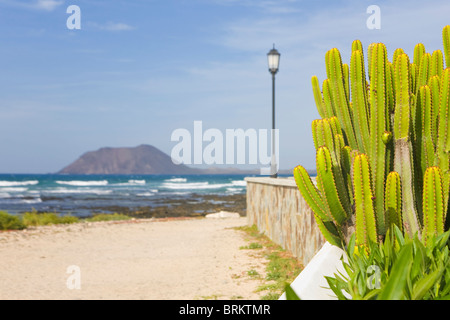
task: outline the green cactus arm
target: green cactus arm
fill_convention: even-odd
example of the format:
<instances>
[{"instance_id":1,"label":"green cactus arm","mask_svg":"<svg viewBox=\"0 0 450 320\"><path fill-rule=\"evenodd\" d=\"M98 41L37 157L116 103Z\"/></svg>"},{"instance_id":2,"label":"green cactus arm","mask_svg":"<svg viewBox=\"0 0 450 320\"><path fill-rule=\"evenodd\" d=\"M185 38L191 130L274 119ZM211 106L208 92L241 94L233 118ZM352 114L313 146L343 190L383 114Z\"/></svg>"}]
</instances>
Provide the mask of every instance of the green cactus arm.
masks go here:
<instances>
[{"instance_id":1,"label":"green cactus arm","mask_svg":"<svg viewBox=\"0 0 450 320\"><path fill-rule=\"evenodd\" d=\"M441 77L443 68L443 58L442 51L440 50L434 50L432 54L431 62L430 77L436 75L437 75L440 77Z\"/></svg>"},{"instance_id":2,"label":"green cactus arm","mask_svg":"<svg viewBox=\"0 0 450 320\"><path fill-rule=\"evenodd\" d=\"M352 165L353 161L352 154L352 149L348 146L344 146L341 150L341 165L345 183L348 189L349 198L350 202L350 205L353 206L354 202L354 198L352 182L351 180L352 174Z\"/></svg>"},{"instance_id":3,"label":"green cactus arm","mask_svg":"<svg viewBox=\"0 0 450 320\"><path fill-rule=\"evenodd\" d=\"M412 153L411 158L413 160L414 178L416 183L414 188L417 212L418 216L420 217L422 213L421 199L422 191L422 181L424 172L427 167L425 164L425 153L424 132L423 128L424 122L424 104L426 101L426 94L423 88L419 88L417 97L415 100L415 104L411 103L411 131L410 135L412 150L411 148Z\"/></svg>"},{"instance_id":4,"label":"green cactus arm","mask_svg":"<svg viewBox=\"0 0 450 320\"><path fill-rule=\"evenodd\" d=\"M405 53L403 49L402 48L398 48L394 51L393 56L392 62L395 63L397 60L398 56Z\"/></svg>"},{"instance_id":5,"label":"green cactus arm","mask_svg":"<svg viewBox=\"0 0 450 320\"><path fill-rule=\"evenodd\" d=\"M423 206L424 218L423 216L424 226L422 235L426 243L430 237L439 235L444 232L444 204L443 189L442 174L439 167L428 167L425 173L423 191Z\"/></svg>"},{"instance_id":6,"label":"green cactus arm","mask_svg":"<svg viewBox=\"0 0 450 320\"><path fill-rule=\"evenodd\" d=\"M358 51L363 52L363 48L362 43L360 40L354 40L352 43L351 48L352 54L355 51L360 50Z\"/></svg>"},{"instance_id":7,"label":"green cactus arm","mask_svg":"<svg viewBox=\"0 0 450 320\"><path fill-rule=\"evenodd\" d=\"M331 66L330 62L331 50L330 50L326 52L325 57L326 74L327 78L330 79L331 79Z\"/></svg>"},{"instance_id":8,"label":"green cactus arm","mask_svg":"<svg viewBox=\"0 0 450 320\"><path fill-rule=\"evenodd\" d=\"M419 221L415 204L415 199L414 178L413 180L414 173L412 155L412 148L410 138L410 85L409 76L410 68L409 59L406 54L402 54L397 57L395 65L396 104L394 118L394 143L395 147L394 154L394 171L398 172L402 181L402 201L404 230L411 236L420 231Z\"/></svg>"},{"instance_id":9,"label":"green cactus arm","mask_svg":"<svg viewBox=\"0 0 450 320\"><path fill-rule=\"evenodd\" d=\"M413 159L414 157L415 178L416 182L415 187L418 216L423 217L422 205L423 179L424 174L427 168L433 166L435 161L435 145L433 139L433 135L436 130L432 112L431 97L431 91L430 86L426 85L419 88L417 99L416 112L416 138L413 150L414 150Z\"/></svg>"},{"instance_id":10,"label":"green cactus arm","mask_svg":"<svg viewBox=\"0 0 450 320\"><path fill-rule=\"evenodd\" d=\"M372 242L377 242L377 232L371 183L371 177L369 161L365 154L360 154L355 159L353 165L353 181L354 197L356 221L356 240L357 244L368 244L370 240Z\"/></svg>"},{"instance_id":11,"label":"green cactus arm","mask_svg":"<svg viewBox=\"0 0 450 320\"><path fill-rule=\"evenodd\" d=\"M334 48L329 51L329 69L331 84L331 89L332 100L335 106L336 114L342 126L347 144L354 149L358 148L352 122L350 105L347 97L347 93L345 87L344 73L340 53L338 49Z\"/></svg>"},{"instance_id":12,"label":"green cactus arm","mask_svg":"<svg viewBox=\"0 0 450 320\"><path fill-rule=\"evenodd\" d=\"M416 95L421 86L427 85L428 83L430 73L431 65L431 55L428 53L426 53L422 55L419 69L419 73L416 91Z\"/></svg>"},{"instance_id":13,"label":"green cactus arm","mask_svg":"<svg viewBox=\"0 0 450 320\"><path fill-rule=\"evenodd\" d=\"M444 51L445 57L446 67L449 68L450 66L450 25L448 25L444 27L442 32L443 40Z\"/></svg>"},{"instance_id":14,"label":"green cactus arm","mask_svg":"<svg viewBox=\"0 0 450 320\"><path fill-rule=\"evenodd\" d=\"M447 212L447 208L449 195L450 177L449 167L450 163L450 137L449 118L450 96L450 67L444 70L441 78L440 89L439 115L438 134L438 138L436 148L438 158L439 156L438 163L442 171L443 179L444 198L445 212Z\"/></svg>"},{"instance_id":15,"label":"green cactus arm","mask_svg":"<svg viewBox=\"0 0 450 320\"><path fill-rule=\"evenodd\" d=\"M411 63L410 66L410 75L409 80L410 78L410 84L411 92L414 93L416 92L416 86L418 75L418 66L413 63Z\"/></svg>"},{"instance_id":16,"label":"green cactus arm","mask_svg":"<svg viewBox=\"0 0 450 320\"><path fill-rule=\"evenodd\" d=\"M320 146L324 145L323 144L322 141L319 141L318 133L319 131L318 127L320 123L320 120L318 119L314 119L311 124L312 130L312 135L315 148L316 151Z\"/></svg>"},{"instance_id":17,"label":"green cactus arm","mask_svg":"<svg viewBox=\"0 0 450 320\"><path fill-rule=\"evenodd\" d=\"M326 110L321 91L319 81L316 75L311 78L311 81L313 90L313 94L316 106L316 107L321 118L326 118L330 115L327 115Z\"/></svg>"},{"instance_id":18,"label":"green cactus arm","mask_svg":"<svg viewBox=\"0 0 450 320\"><path fill-rule=\"evenodd\" d=\"M386 180L385 203L385 207L386 221L387 227L389 230L394 223L397 227L402 231L402 204L401 185L401 181L400 176L397 172L393 171L388 174Z\"/></svg>"},{"instance_id":19,"label":"green cactus arm","mask_svg":"<svg viewBox=\"0 0 450 320\"><path fill-rule=\"evenodd\" d=\"M389 167L386 146L383 141L384 132L389 130L386 126L388 122L386 118L387 117L386 80L387 56L386 48L383 43L379 43L372 48L372 60L370 63L370 67L372 75L370 86L371 113L370 120L370 148L368 154L372 175L372 180L374 184L375 210L378 230L381 234L385 234L384 207L384 184L387 168Z\"/></svg>"},{"instance_id":20,"label":"green cactus arm","mask_svg":"<svg viewBox=\"0 0 450 320\"><path fill-rule=\"evenodd\" d=\"M410 114L410 69L409 58L405 53L397 57L395 68L396 99L396 102L394 118L394 135L395 139L409 138Z\"/></svg>"},{"instance_id":21,"label":"green cactus arm","mask_svg":"<svg viewBox=\"0 0 450 320\"><path fill-rule=\"evenodd\" d=\"M387 105L387 115L386 119L387 123L387 128L390 128L390 123L391 119L390 119L389 115L394 112L395 104L395 100L394 79L394 70L393 65L391 62L387 62L386 75L386 83Z\"/></svg>"},{"instance_id":22,"label":"green cactus arm","mask_svg":"<svg viewBox=\"0 0 450 320\"><path fill-rule=\"evenodd\" d=\"M358 150L363 153L368 152L369 148L370 135L369 128L369 118L367 112L367 107L368 103L367 98L367 92L364 74L364 64L362 51L356 50L352 52L350 68L351 76L351 91L352 97L355 128L354 128L358 143Z\"/></svg>"},{"instance_id":23,"label":"green cactus arm","mask_svg":"<svg viewBox=\"0 0 450 320\"><path fill-rule=\"evenodd\" d=\"M425 85L420 87L418 94L417 101L417 109L421 111L421 122L417 126L423 130L421 136L418 135L417 153L420 154L420 160L422 177L427 168L434 165L435 152L435 148L433 134L436 130L435 125L433 114L431 92L431 88L427 85Z\"/></svg>"},{"instance_id":24,"label":"green cactus arm","mask_svg":"<svg viewBox=\"0 0 450 320\"><path fill-rule=\"evenodd\" d=\"M341 236L339 234L338 230L333 222L329 221L324 221L321 219L316 215L314 215L316 223L321 233L324 237L326 241L330 242L329 243L338 247L343 248L343 240Z\"/></svg>"},{"instance_id":25,"label":"green cactus arm","mask_svg":"<svg viewBox=\"0 0 450 320\"><path fill-rule=\"evenodd\" d=\"M300 192L302 196L315 215L319 217L322 221L329 221L330 217L328 216L328 212L322 196L317 188L312 181L311 178L305 168L301 166L297 166L293 172L295 181Z\"/></svg>"},{"instance_id":26,"label":"green cactus arm","mask_svg":"<svg viewBox=\"0 0 450 320\"><path fill-rule=\"evenodd\" d=\"M429 82L429 86L431 90L431 99L432 111L431 111L433 119L434 126L434 130L432 132L433 142L435 146L437 144L438 130L439 105L440 101L440 77L437 75L434 76L430 77ZM434 165L438 165L435 161ZM436 162L437 158L435 158Z\"/></svg>"},{"instance_id":27,"label":"green cactus arm","mask_svg":"<svg viewBox=\"0 0 450 320\"><path fill-rule=\"evenodd\" d=\"M372 77L371 66L370 61L372 61L372 54L374 47L378 44L376 43L371 43L368 47L368 55L367 55L369 63L368 68L368 73L369 81L373 80L372 79Z\"/></svg>"},{"instance_id":28,"label":"green cactus arm","mask_svg":"<svg viewBox=\"0 0 450 320\"><path fill-rule=\"evenodd\" d=\"M344 83L344 87L346 95L346 98L349 103L351 103L350 95L349 72L349 65L345 63L343 63L342 66L343 77Z\"/></svg>"},{"instance_id":29,"label":"green cactus arm","mask_svg":"<svg viewBox=\"0 0 450 320\"><path fill-rule=\"evenodd\" d=\"M331 156L330 152L327 147L320 147L317 151L316 162L318 187L322 194L328 207L328 211L333 218L337 225L341 225L347 218L347 214L346 210L349 207L345 208L340 197L336 183Z\"/></svg>"},{"instance_id":30,"label":"green cactus arm","mask_svg":"<svg viewBox=\"0 0 450 320\"><path fill-rule=\"evenodd\" d=\"M416 232L420 232L420 223L415 203L413 166L411 156L411 143L406 139L395 139L394 164L394 170L399 173L402 181L402 202L403 214L402 218L404 229L412 238Z\"/></svg>"},{"instance_id":31,"label":"green cactus arm","mask_svg":"<svg viewBox=\"0 0 450 320\"><path fill-rule=\"evenodd\" d=\"M336 113L334 105L332 99L331 95L330 80L326 78L323 82L322 86L323 94L323 99L326 111L326 114L330 117L336 116Z\"/></svg>"},{"instance_id":32,"label":"green cactus arm","mask_svg":"<svg viewBox=\"0 0 450 320\"><path fill-rule=\"evenodd\" d=\"M336 116L331 118L315 120L315 132L313 136L317 142L319 152L320 147L325 147L331 159L330 163L331 167L332 175L336 190L338 194L339 200L346 212L346 216L351 215L351 202L349 193L348 184L346 179L348 172L346 172L341 163L342 159L341 153L345 145L342 134L334 134L334 131L338 131L336 120ZM331 183L331 180L324 183Z\"/></svg>"},{"instance_id":33,"label":"green cactus arm","mask_svg":"<svg viewBox=\"0 0 450 320\"><path fill-rule=\"evenodd\" d=\"M330 150L333 160L335 164L339 164L338 158L337 154L340 154L340 150L336 145L335 136L332 125L330 119L332 118L326 118L324 119L320 119L314 120L312 124L313 130L313 136L315 143L317 149L322 146L326 146Z\"/></svg>"},{"instance_id":34,"label":"green cactus arm","mask_svg":"<svg viewBox=\"0 0 450 320\"><path fill-rule=\"evenodd\" d=\"M337 163L342 166L341 162L341 158L342 150L345 146L345 144L344 139L342 134L336 134L335 136L334 134L335 151ZM342 171L344 171L343 169L342 167Z\"/></svg>"},{"instance_id":35,"label":"green cactus arm","mask_svg":"<svg viewBox=\"0 0 450 320\"><path fill-rule=\"evenodd\" d=\"M426 52L425 47L422 43L418 43L414 48L413 59L413 63L420 68L421 60L422 62L422 57Z\"/></svg>"},{"instance_id":36,"label":"green cactus arm","mask_svg":"<svg viewBox=\"0 0 450 320\"><path fill-rule=\"evenodd\" d=\"M328 118L328 120L330 124L334 135L339 134L339 135L343 135L339 121L335 115L334 117Z\"/></svg>"}]
</instances>

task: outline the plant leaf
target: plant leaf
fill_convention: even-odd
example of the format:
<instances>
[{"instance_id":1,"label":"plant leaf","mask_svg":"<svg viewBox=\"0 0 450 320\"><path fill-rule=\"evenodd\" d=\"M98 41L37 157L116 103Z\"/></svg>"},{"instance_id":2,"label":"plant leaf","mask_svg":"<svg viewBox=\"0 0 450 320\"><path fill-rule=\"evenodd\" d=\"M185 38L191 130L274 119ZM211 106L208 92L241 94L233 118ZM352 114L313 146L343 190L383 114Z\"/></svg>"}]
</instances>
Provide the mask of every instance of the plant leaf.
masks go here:
<instances>
[{"instance_id":1,"label":"plant leaf","mask_svg":"<svg viewBox=\"0 0 450 320\"><path fill-rule=\"evenodd\" d=\"M412 261L412 243L404 245L400 251L398 255L397 260L393 266L389 279L386 284L384 288L378 298L380 300L397 300L404 299L405 295L404 290L407 282L407 278L411 267Z\"/></svg>"}]
</instances>

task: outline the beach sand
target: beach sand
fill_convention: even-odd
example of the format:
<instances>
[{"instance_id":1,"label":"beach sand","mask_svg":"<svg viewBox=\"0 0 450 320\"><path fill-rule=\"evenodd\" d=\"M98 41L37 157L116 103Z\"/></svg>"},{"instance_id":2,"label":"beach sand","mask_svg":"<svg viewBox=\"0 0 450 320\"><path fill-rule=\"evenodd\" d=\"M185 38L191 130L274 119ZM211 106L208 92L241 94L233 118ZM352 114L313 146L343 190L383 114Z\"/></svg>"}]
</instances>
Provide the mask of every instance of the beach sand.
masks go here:
<instances>
[{"instance_id":1,"label":"beach sand","mask_svg":"<svg viewBox=\"0 0 450 320\"><path fill-rule=\"evenodd\" d=\"M87 222L65 225L39 227L22 231L0 232L0 299L80 299L84 300L105 299L193 300L198 299L260 299L264 292L255 293L255 289L260 285L262 280L249 277L247 272L252 269L264 276L266 261L263 257L252 254L251 250L241 250L241 246L248 245L244 232L233 228L246 225L246 217L220 219L194 218L142 219L122 222Z\"/></svg>"}]
</instances>

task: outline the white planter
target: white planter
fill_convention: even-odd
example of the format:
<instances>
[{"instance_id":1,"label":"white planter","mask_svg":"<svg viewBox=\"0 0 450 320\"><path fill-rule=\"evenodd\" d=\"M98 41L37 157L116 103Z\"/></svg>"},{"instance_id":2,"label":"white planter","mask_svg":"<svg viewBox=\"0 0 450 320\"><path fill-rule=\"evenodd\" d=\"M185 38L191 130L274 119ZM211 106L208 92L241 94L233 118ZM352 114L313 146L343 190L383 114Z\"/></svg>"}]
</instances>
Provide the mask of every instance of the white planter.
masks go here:
<instances>
[{"instance_id":1,"label":"white planter","mask_svg":"<svg viewBox=\"0 0 450 320\"><path fill-rule=\"evenodd\" d=\"M333 276L334 274L339 272L346 276L345 268L344 270L341 259L343 255L345 260L345 252L341 249L327 242L326 242L316 255L312 259L292 283L291 286L300 299L305 300L337 300L337 298L333 292L329 287L327 282L324 276ZM286 300L286 296L284 292L283 295L278 300Z\"/></svg>"}]
</instances>

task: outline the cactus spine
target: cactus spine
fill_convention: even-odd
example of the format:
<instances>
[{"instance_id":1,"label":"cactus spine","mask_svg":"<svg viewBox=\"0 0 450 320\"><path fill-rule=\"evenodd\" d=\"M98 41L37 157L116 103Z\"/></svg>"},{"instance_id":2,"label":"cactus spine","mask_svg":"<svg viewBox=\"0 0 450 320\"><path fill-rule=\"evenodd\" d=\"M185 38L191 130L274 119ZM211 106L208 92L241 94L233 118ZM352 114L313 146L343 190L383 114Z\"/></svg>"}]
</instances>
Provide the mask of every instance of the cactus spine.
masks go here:
<instances>
[{"instance_id":1,"label":"cactus spine","mask_svg":"<svg viewBox=\"0 0 450 320\"><path fill-rule=\"evenodd\" d=\"M386 46L381 43L372 43L367 50L368 72L366 76L362 43L358 40L352 42L350 64L342 63L339 50L335 48L328 51L325 56L327 78L322 83L322 91L317 76L312 77L314 99L321 118L312 122L313 139L316 150L317 186L313 182L302 165L294 169L294 177L300 191L313 211L318 225L327 240L336 245L345 245L350 232L356 230L357 242L361 244L382 239L388 228L395 224L404 232L411 236L417 234L425 240L430 236L442 232L447 218L450 186L450 127L449 123L450 95L450 26L446 26L442 32L444 52L437 50L430 54L422 43L416 44L412 63L402 48L394 50L392 62L388 60Z\"/></svg>"}]
</instances>

